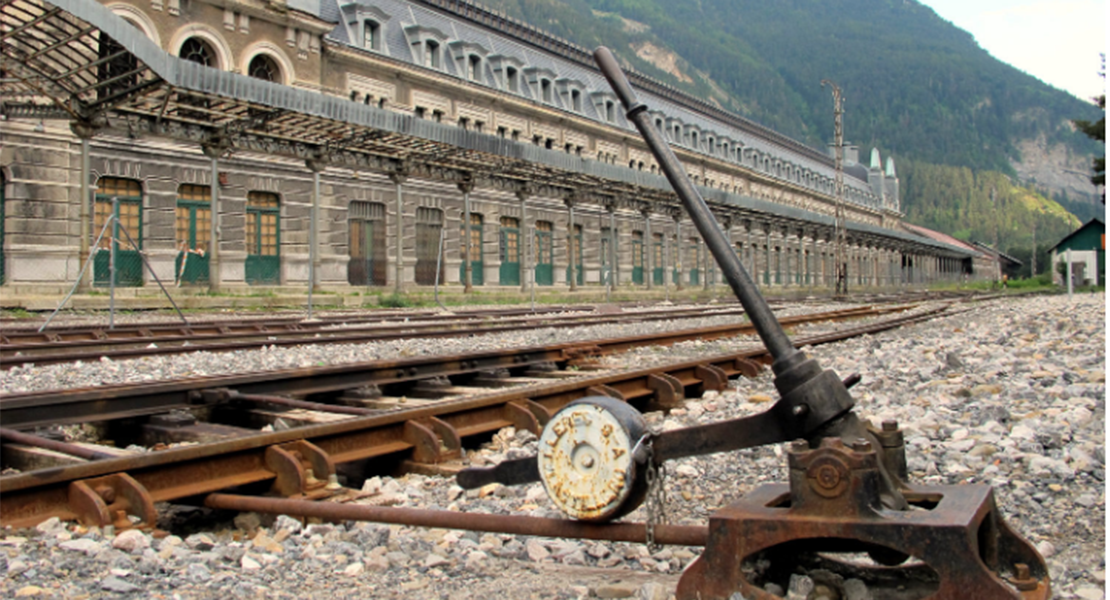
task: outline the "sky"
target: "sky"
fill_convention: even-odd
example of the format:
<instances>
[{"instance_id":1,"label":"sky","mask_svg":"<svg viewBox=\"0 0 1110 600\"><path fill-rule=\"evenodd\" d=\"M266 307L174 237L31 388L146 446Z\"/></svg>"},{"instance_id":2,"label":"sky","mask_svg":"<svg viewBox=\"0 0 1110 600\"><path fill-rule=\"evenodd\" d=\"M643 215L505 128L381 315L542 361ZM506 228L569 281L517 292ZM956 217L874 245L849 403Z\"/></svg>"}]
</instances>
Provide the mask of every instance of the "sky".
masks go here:
<instances>
[{"instance_id":1,"label":"sky","mask_svg":"<svg viewBox=\"0 0 1110 600\"><path fill-rule=\"evenodd\" d=\"M1105 93L1105 82L1097 75L1100 68L1100 53L1106 52L1106 29L1108 14L1105 0L918 0L931 8L941 17L973 35L979 45L995 57L1045 82L1085 100Z\"/></svg>"}]
</instances>

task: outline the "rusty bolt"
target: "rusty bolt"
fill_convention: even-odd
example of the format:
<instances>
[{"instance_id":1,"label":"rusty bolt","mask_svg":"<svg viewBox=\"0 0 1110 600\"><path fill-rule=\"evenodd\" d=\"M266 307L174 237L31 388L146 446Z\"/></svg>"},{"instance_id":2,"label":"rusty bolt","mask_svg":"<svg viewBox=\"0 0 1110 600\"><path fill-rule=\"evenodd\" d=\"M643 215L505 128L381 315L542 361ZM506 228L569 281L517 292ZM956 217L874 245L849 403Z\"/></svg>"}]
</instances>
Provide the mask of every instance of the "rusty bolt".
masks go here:
<instances>
[{"instance_id":1,"label":"rusty bolt","mask_svg":"<svg viewBox=\"0 0 1110 600\"><path fill-rule=\"evenodd\" d=\"M808 451L810 449L807 441L803 439L799 439L791 442L790 451L799 453Z\"/></svg>"},{"instance_id":2,"label":"rusty bolt","mask_svg":"<svg viewBox=\"0 0 1110 600\"><path fill-rule=\"evenodd\" d=\"M1031 591L1038 589L1038 581L1032 577L1028 565L1024 563L1016 563L1014 566L1015 576L1009 581L1020 591Z\"/></svg>"},{"instance_id":3,"label":"rusty bolt","mask_svg":"<svg viewBox=\"0 0 1110 600\"><path fill-rule=\"evenodd\" d=\"M893 420L884 420L882 423L882 432L895 432L899 430L899 426L897 421Z\"/></svg>"},{"instance_id":4,"label":"rusty bolt","mask_svg":"<svg viewBox=\"0 0 1110 600\"><path fill-rule=\"evenodd\" d=\"M103 485L96 488L95 492L103 499L106 504L112 504L115 500L116 493L113 487L107 485Z\"/></svg>"},{"instance_id":5,"label":"rusty bolt","mask_svg":"<svg viewBox=\"0 0 1110 600\"><path fill-rule=\"evenodd\" d=\"M868 452L872 451L872 446L870 442L862 438L860 438L852 442L851 447L852 450L858 452Z\"/></svg>"},{"instance_id":6,"label":"rusty bolt","mask_svg":"<svg viewBox=\"0 0 1110 600\"><path fill-rule=\"evenodd\" d=\"M841 478L839 470L831 465L823 465L818 468L814 478L818 485L827 490L834 489L840 482Z\"/></svg>"}]
</instances>

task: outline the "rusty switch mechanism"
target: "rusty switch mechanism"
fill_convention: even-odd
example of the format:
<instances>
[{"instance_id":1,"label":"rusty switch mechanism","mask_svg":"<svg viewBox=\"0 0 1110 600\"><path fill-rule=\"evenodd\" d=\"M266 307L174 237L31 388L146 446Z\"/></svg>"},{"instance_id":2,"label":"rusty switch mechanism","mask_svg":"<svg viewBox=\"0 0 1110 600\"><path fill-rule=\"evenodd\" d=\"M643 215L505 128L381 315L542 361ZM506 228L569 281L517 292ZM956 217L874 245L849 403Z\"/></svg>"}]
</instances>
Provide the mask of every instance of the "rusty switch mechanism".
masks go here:
<instances>
[{"instance_id":1,"label":"rusty switch mechanism","mask_svg":"<svg viewBox=\"0 0 1110 600\"><path fill-rule=\"evenodd\" d=\"M860 380L855 374L844 381L796 349L751 280L712 213L635 94L610 51L601 46L593 56L672 185L769 352L780 400L762 414L661 433L651 433L637 411L612 398L590 397L570 403L551 418L540 435L539 456L507 461L492 467L466 469L457 474L460 487L472 488L496 482L508 485L541 481L555 505L577 520L603 522L630 513L647 497L647 473L665 460L789 442L790 484L764 485L711 516L706 550L680 579L677 598L771 600L783 597L793 575L805 573L812 584L809 600L860 597L849 588L865 584L870 598L898 600L927 599L1043 600L1049 597L1048 569L1034 547L1007 527L998 510L989 485L919 486L908 483L903 436L896 422L884 422L879 430L870 428L852 411L855 402L847 389Z\"/></svg>"}]
</instances>

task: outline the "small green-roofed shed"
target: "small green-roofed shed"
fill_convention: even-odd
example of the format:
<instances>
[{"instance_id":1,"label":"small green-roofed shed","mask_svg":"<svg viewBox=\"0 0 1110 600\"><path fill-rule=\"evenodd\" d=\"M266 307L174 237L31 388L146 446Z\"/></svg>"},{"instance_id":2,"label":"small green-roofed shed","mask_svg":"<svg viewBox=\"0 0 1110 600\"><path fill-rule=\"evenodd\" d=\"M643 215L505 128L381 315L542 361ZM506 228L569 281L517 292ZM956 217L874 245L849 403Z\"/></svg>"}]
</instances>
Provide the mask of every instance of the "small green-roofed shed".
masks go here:
<instances>
[{"instance_id":1,"label":"small green-roofed shed","mask_svg":"<svg viewBox=\"0 0 1110 600\"><path fill-rule=\"evenodd\" d=\"M1102 218L1096 216L1078 229L1065 237L1050 249L1052 265L1056 265L1065 261L1068 250L1070 250L1074 282L1083 285L1105 285L1105 224Z\"/></svg>"}]
</instances>

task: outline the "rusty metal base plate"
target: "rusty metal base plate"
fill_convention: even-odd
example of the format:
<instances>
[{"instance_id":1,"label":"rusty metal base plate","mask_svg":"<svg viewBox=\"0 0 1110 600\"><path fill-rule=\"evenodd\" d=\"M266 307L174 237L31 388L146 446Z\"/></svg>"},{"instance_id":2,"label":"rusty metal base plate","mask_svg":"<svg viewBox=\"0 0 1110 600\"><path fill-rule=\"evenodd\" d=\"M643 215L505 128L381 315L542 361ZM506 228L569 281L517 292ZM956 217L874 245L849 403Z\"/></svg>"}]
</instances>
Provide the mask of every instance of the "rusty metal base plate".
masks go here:
<instances>
[{"instance_id":1,"label":"rusty metal base plate","mask_svg":"<svg viewBox=\"0 0 1110 600\"><path fill-rule=\"evenodd\" d=\"M819 597L847 597L843 585L854 578L865 584L873 600L1046 600L1050 594L1047 572L1043 559L1030 544L1008 528L998 511L989 485L911 487L906 494L912 510L821 514L791 505L791 490L787 484L763 485L739 501L710 516L708 544L703 555L684 572L676 592L679 600L731 599L737 591L746 600L779 600L778 590L788 590L792 574L807 574L816 585L832 592Z\"/></svg>"}]
</instances>

